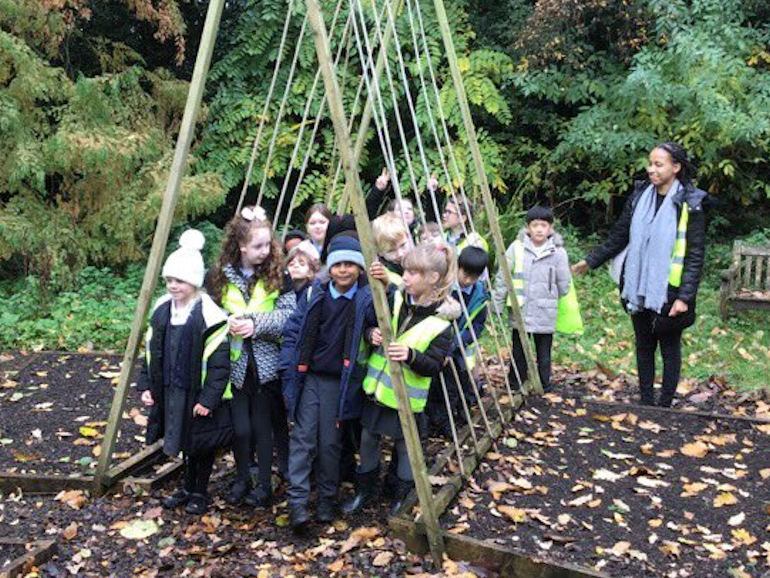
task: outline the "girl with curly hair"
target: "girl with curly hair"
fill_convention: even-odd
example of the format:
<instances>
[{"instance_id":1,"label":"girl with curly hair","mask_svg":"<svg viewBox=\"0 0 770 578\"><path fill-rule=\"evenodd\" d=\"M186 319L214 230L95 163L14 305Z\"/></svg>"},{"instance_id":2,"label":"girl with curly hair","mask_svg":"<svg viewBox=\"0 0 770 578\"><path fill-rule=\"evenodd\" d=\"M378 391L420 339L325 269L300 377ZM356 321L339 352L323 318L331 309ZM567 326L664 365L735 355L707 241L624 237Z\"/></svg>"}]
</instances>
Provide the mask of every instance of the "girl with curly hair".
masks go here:
<instances>
[{"instance_id":1,"label":"girl with curly hair","mask_svg":"<svg viewBox=\"0 0 770 578\"><path fill-rule=\"evenodd\" d=\"M284 325L296 307L296 298L292 287L285 284L283 272L283 257L280 244L262 207L246 207L226 225L221 255L211 274L208 292L229 314L231 372L230 379L233 390L232 411L234 433L233 450L236 464L237 478L226 500L236 505L245 499L247 504L264 507L272 500L271 476L273 448L277 449L279 473L286 475L288 454L288 429L278 371L280 346ZM256 445L259 470L257 488L251 489L250 466Z\"/></svg>"}]
</instances>

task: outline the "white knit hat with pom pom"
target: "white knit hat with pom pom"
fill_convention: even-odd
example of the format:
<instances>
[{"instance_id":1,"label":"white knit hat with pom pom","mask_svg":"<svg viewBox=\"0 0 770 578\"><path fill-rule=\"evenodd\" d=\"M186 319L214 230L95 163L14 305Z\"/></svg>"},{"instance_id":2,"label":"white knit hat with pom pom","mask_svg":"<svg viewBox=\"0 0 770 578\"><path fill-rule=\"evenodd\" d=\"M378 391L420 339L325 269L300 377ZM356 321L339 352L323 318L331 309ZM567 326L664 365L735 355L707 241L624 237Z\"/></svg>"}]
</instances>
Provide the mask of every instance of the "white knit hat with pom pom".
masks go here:
<instances>
[{"instance_id":1,"label":"white knit hat with pom pom","mask_svg":"<svg viewBox=\"0 0 770 578\"><path fill-rule=\"evenodd\" d=\"M195 229L188 229L179 238L180 248L169 255L163 267L162 274L164 278L175 278L186 282L198 288L203 287L205 269L201 251L205 244L205 237L201 232Z\"/></svg>"}]
</instances>

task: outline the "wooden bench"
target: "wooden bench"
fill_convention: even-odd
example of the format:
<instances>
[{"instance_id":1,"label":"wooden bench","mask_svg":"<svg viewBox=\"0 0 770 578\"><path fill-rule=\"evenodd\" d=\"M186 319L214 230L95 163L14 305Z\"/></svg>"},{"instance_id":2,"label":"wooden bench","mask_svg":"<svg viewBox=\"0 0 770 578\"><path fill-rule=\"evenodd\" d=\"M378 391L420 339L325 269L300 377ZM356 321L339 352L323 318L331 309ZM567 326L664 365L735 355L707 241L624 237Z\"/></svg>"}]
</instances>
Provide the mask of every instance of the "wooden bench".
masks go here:
<instances>
[{"instance_id":1,"label":"wooden bench","mask_svg":"<svg viewBox=\"0 0 770 578\"><path fill-rule=\"evenodd\" d=\"M748 246L737 240L733 245L732 265L721 273L722 279L720 301L720 315L724 320L730 312L730 307L734 311L753 309L762 310L770 310L770 247Z\"/></svg>"}]
</instances>

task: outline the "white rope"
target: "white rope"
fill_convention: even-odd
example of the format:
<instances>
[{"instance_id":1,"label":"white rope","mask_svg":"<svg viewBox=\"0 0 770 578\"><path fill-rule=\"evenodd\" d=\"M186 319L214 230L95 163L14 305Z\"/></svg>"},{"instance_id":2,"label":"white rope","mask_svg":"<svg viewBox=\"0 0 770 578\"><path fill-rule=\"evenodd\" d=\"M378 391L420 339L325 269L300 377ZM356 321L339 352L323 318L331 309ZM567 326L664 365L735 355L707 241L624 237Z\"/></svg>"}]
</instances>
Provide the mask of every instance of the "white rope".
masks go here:
<instances>
[{"instance_id":1,"label":"white rope","mask_svg":"<svg viewBox=\"0 0 770 578\"><path fill-rule=\"evenodd\" d=\"M416 181L411 160L409 157L408 144L406 140L403 127L398 110L398 103L395 97L395 88L389 66L386 59L385 64L385 71L391 91L391 95L393 100L394 111L404 152L407 159L407 167L410 179L416 190ZM474 393L477 398L479 409L481 413L490 438L494 438L482 399L471 375L471 380L474 385ZM505 418L497 401L495 393L493 388L490 383L490 390L497 409L500 415L501 420L505 423ZM401 201L397 175L394 170L392 173L396 178L392 180L397 197ZM379 89L378 83L376 81L374 89L379 103L383 102ZM416 196L422 215L423 224L425 223L424 212L418 193ZM454 329L458 335L460 334L458 325L456 321L453 322ZM389 153L393 157L392 147L388 146L388 150L386 154L386 158ZM465 356L465 350L464 345L460 342L461 353ZM385 141L389 142L389 135L385 130ZM380 35L379 25L377 23L377 34ZM382 129L377 121L378 131ZM467 308L465 308L466 316L468 315ZM382 113L384 118L384 108ZM415 128L419 131L419 126ZM391 161L394 166L396 164Z\"/></svg>"},{"instance_id":2,"label":"white rope","mask_svg":"<svg viewBox=\"0 0 770 578\"><path fill-rule=\"evenodd\" d=\"M271 161L278 135L280 131L281 122L286 105L289 96L301 49L303 40L308 22L307 13L303 20L299 34L296 40L296 45L286 84L275 122L273 134L269 144L267 157L264 166L263 173L256 204L261 205Z\"/></svg>"},{"instance_id":3,"label":"white rope","mask_svg":"<svg viewBox=\"0 0 770 578\"><path fill-rule=\"evenodd\" d=\"M250 158L244 181L235 213L236 215L240 212L251 178L262 133L279 72L281 64L291 18L293 0L289 0L286 17L279 46L278 54L268 92L260 119L256 137L253 142Z\"/></svg>"},{"instance_id":4,"label":"white rope","mask_svg":"<svg viewBox=\"0 0 770 578\"><path fill-rule=\"evenodd\" d=\"M420 34L433 90L435 96L439 119L441 123L451 164L455 172L463 200L467 199L464 188L462 177L451 140L442 105L432 61L432 57L427 42L419 1L415 0L415 10L419 24ZM492 334L496 342L496 332L494 328L494 318L496 317L509 352L510 363L518 381L523 383L513 356L513 345L507 331L508 325L504 321L500 312L494 306L488 308L493 311ZM415 37L414 20L412 9L411 0L407 0L407 6L415 49L416 58L423 88L425 89L425 84L422 72L422 60L419 56L420 50ZM455 205L460 206L451 184L452 180L440 147L440 138L434 133L443 167L449 183ZM513 395L505 365L499 345L497 345L497 349L503 369L504 382L511 400ZM464 205L472 231L476 234L474 224L466 201ZM426 109L431 118L433 117L427 92L425 92ZM490 295L494 293L490 278L488 285ZM432 119L430 125L435 128L435 123ZM463 223L464 231L467 237L467 231ZM505 258L505 254L497 257Z\"/></svg>"}]
</instances>

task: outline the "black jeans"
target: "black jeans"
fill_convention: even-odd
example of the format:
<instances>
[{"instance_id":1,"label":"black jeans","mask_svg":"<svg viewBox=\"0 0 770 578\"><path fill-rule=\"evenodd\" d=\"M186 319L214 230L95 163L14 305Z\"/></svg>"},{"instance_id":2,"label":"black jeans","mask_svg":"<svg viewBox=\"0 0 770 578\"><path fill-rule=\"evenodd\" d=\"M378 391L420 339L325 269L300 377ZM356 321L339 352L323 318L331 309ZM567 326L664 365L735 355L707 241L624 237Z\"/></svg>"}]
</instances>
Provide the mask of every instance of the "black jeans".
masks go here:
<instances>
[{"instance_id":1,"label":"black jeans","mask_svg":"<svg viewBox=\"0 0 770 578\"><path fill-rule=\"evenodd\" d=\"M281 392L281 384L279 380L258 385L255 392L256 404L256 437L257 457L259 468L258 481L260 486L270 488L274 447L277 455L279 472L285 476L288 470L288 426L286 413Z\"/></svg>"},{"instance_id":2,"label":"black jeans","mask_svg":"<svg viewBox=\"0 0 770 578\"><path fill-rule=\"evenodd\" d=\"M551 351L553 339L553 334L543 334L533 333L532 335L536 350L536 356L538 372L541 382L544 388L550 387L551 371ZM514 328L512 332L513 357L520 380L518 379L512 365L509 368L509 382L514 389L518 389L528 376L526 360L524 353L523 347L518 330Z\"/></svg>"},{"instance_id":3,"label":"black jeans","mask_svg":"<svg viewBox=\"0 0 770 578\"><path fill-rule=\"evenodd\" d=\"M641 400L643 404L651 405L655 403L653 386L655 375L655 356L658 345L660 345L663 368L662 392L658 404L664 407L669 407L675 395L681 372L681 343L682 331L673 332L662 336L653 335L652 326L654 316L653 312L646 310L631 316L635 335L636 354Z\"/></svg>"}]
</instances>

